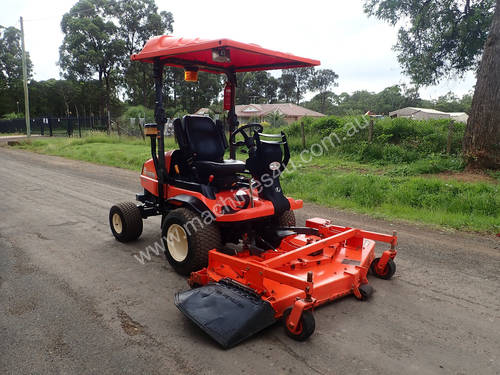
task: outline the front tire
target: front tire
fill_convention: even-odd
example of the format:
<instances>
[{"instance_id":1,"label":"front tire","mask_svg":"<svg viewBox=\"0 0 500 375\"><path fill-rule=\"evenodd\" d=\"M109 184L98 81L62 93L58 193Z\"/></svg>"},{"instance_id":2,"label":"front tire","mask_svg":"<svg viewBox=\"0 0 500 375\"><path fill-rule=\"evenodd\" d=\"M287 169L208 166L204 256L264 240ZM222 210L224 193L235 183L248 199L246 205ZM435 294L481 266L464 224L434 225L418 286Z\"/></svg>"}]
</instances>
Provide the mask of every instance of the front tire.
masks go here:
<instances>
[{"instance_id":1,"label":"front tire","mask_svg":"<svg viewBox=\"0 0 500 375\"><path fill-rule=\"evenodd\" d=\"M109 217L110 228L115 238L119 241L124 243L136 240L142 234L143 228L142 216L140 210L134 202L121 202L111 207Z\"/></svg>"},{"instance_id":2,"label":"front tire","mask_svg":"<svg viewBox=\"0 0 500 375\"><path fill-rule=\"evenodd\" d=\"M194 272L206 267L208 262L208 252L214 248L218 248L222 247L220 230L216 223L212 222L205 224L201 216L187 208L183 207L170 211L164 220L162 230L162 240L164 244L165 253L167 260L177 273L187 276Z\"/></svg>"}]
</instances>

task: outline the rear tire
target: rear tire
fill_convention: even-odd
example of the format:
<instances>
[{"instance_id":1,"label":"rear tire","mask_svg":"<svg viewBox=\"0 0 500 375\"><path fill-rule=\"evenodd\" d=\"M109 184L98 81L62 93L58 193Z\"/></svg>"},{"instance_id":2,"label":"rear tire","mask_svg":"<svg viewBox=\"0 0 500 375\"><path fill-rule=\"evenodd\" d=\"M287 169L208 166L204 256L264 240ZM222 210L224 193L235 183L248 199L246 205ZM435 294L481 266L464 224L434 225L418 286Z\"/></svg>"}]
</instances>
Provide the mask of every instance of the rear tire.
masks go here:
<instances>
[{"instance_id":1,"label":"rear tire","mask_svg":"<svg viewBox=\"0 0 500 375\"><path fill-rule=\"evenodd\" d=\"M296 220L294 212L292 210L288 210L284 212L277 218L277 223L278 227L292 227L296 226Z\"/></svg>"},{"instance_id":2,"label":"rear tire","mask_svg":"<svg viewBox=\"0 0 500 375\"><path fill-rule=\"evenodd\" d=\"M208 260L208 252L214 248L218 248L222 247L220 230L217 224L213 222L205 224L201 216L187 208L182 207L170 211L163 221L162 236L167 260L177 273L186 276L207 266Z\"/></svg>"},{"instance_id":3,"label":"rear tire","mask_svg":"<svg viewBox=\"0 0 500 375\"><path fill-rule=\"evenodd\" d=\"M124 243L136 240L142 234L143 228L142 216L140 210L134 202L121 202L111 207L109 217L110 228L115 238L119 241Z\"/></svg>"}]
</instances>

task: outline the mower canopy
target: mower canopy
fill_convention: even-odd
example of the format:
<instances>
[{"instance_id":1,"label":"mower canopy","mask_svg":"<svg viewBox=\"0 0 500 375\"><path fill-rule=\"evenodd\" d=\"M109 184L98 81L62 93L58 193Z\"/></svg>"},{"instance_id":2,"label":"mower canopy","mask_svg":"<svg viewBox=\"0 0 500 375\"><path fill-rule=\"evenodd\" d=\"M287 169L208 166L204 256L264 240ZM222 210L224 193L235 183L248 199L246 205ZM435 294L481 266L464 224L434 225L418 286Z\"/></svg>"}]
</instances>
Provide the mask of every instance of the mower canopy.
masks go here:
<instances>
[{"instance_id":1,"label":"mower canopy","mask_svg":"<svg viewBox=\"0 0 500 375\"><path fill-rule=\"evenodd\" d=\"M228 39L219 39L209 40L197 38L191 39L163 35L151 38L146 44L140 53L131 55L131 60L153 63L158 57L165 65L179 67L191 67L213 73L238 72L309 67L320 65L320 61L296 56L288 53L279 52L263 48L258 45L238 42Z\"/></svg>"}]
</instances>

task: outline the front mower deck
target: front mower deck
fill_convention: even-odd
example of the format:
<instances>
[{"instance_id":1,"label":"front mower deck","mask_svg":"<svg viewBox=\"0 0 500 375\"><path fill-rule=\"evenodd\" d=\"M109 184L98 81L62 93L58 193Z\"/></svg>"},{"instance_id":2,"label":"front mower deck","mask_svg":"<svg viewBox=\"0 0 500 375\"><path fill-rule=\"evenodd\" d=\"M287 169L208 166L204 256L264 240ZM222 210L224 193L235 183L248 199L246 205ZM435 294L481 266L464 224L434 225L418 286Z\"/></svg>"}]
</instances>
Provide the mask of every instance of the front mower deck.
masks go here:
<instances>
[{"instance_id":1,"label":"front mower deck","mask_svg":"<svg viewBox=\"0 0 500 375\"><path fill-rule=\"evenodd\" d=\"M374 263L380 268L373 269L375 274L381 277L387 276L388 263L396 256L395 246L398 238L394 235L388 235L332 225L325 219L311 219L306 222L306 227L303 234L294 233L284 237L279 248L268 250L259 255L251 255L247 250L234 255L228 255L214 249L210 251L208 267L191 274L189 282L192 286L202 286L201 288L181 293L176 296L176 304L181 311L224 347L231 347L247 337L271 324L267 306L271 307L274 312L274 321L286 315L285 326L291 336L299 335L300 339L304 339L301 326L304 314L325 303L350 294L361 300L368 298L371 293L371 288L368 284L367 273ZM250 301L258 295L261 303L256 309L266 317L261 320L241 319L242 307L246 302L244 296L236 299L223 291L228 280L242 289L248 289L253 292ZM383 252L382 257L375 259L375 241L390 243L392 248ZM221 337L227 326L231 327L230 337ZM254 322L254 326L249 328L248 321ZM243 322L241 327L237 327L239 321ZM224 314L220 313L224 304Z\"/></svg>"}]
</instances>

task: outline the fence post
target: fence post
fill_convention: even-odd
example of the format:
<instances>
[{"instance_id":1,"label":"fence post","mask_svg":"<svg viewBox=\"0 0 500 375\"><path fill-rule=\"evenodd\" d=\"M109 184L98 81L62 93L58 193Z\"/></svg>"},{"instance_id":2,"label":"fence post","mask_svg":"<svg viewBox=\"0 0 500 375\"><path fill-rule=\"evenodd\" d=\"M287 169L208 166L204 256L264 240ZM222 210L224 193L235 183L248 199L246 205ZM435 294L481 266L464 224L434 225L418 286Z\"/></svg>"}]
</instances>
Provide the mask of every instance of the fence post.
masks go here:
<instances>
[{"instance_id":1,"label":"fence post","mask_svg":"<svg viewBox=\"0 0 500 375\"><path fill-rule=\"evenodd\" d=\"M50 118L48 119L49 131L49 136L51 137L53 136L52 123L52 119Z\"/></svg>"},{"instance_id":2,"label":"fence post","mask_svg":"<svg viewBox=\"0 0 500 375\"><path fill-rule=\"evenodd\" d=\"M452 139L454 127L454 120L451 120L449 124L448 130L447 147L447 154L449 155L451 152Z\"/></svg>"},{"instance_id":3,"label":"fence post","mask_svg":"<svg viewBox=\"0 0 500 375\"><path fill-rule=\"evenodd\" d=\"M109 136L111 133L111 125L110 112L111 111L107 110L107 132Z\"/></svg>"},{"instance_id":4,"label":"fence post","mask_svg":"<svg viewBox=\"0 0 500 375\"><path fill-rule=\"evenodd\" d=\"M369 124L368 138L368 142L371 143L373 138L373 134L374 122L373 118L371 118Z\"/></svg>"},{"instance_id":5,"label":"fence post","mask_svg":"<svg viewBox=\"0 0 500 375\"><path fill-rule=\"evenodd\" d=\"M70 121L69 114L67 114L67 136L70 137L71 135L70 125Z\"/></svg>"},{"instance_id":6,"label":"fence post","mask_svg":"<svg viewBox=\"0 0 500 375\"><path fill-rule=\"evenodd\" d=\"M306 147L306 142L305 133L304 124L305 123L301 122L301 128L302 144L302 149L305 149Z\"/></svg>"},{"instance_id":7,"label":"fence post","mask_svg":"<svg viewBox=\"0 0 500 375\"><path fill-rule=\"evenodd\" d=\"M78 129L79 137L80 138L82 137L81 132L81 127L80 118L77 114Z\"/></svg>"},{"instance_id":8,"label":"fence post","mask_svg":"<svg viewBox=\"0 0 500 375\"><path fill-rule=\"evenodd\" d=\"M42 118L41 123L41 136L44 136L44 132L45 118Z\"/></svg>"}]
</instances>

